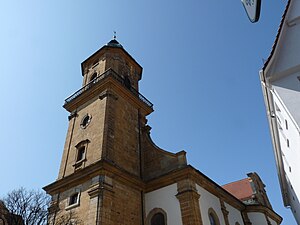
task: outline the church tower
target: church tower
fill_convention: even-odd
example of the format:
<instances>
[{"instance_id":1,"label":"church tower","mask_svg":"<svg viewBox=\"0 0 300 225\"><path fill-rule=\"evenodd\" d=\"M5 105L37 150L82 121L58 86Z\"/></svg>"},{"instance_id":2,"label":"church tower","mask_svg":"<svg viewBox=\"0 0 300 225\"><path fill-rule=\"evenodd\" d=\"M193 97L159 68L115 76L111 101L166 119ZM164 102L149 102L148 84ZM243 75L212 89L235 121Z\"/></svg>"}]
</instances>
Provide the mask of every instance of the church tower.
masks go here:
<instances>
[{"instance_id":1,"label":"church tower","mask_svg":"<svg viewBox=\"0 0 300 225\"><path fill-rule=\"evenodd\" d=\"M146 116L153 112L153 105L139 91L139 81L142 76L142 68L130 55L115 38L92 55L81 64L83 80L82 87L65 100L64 108L69 112L69 124L59 172L57 180L43 188L52 198L49 210L48 225L78 224L85 225L210 225L220 224L224 225L237 224L243 225L280 224L282 218L269 208L268 201L258 201L252 194L257 191L263 194L257 195L261 199L267 199L261 180L253 176L251 182L248 179L230 185L233 194L230 193L207 177L198 170L187 164L185 151L173 153L161 149L154 144L150 137L151 128L147 123ZM245 195L249 201L246 203L234 196L235 192L241 186L248 186L248 191ZM257 184L256 189L252 191L250 182ZM250 201L256 205L247 205Z\"/></svg>"},{"instance_id":2,"label":"church tower","mask_svg":"<svg viewBox=\"0 0 300 225\"><path fill-rule=\"evenodd\" d=\"M143 174L142 168L141 141L141 128L145 126L146 121L145 117L153 111L152 104L142 95L138 91L139 87L138 83L142 76L142 67L128 53L115 38L88 58L81 64L83 80L82 87L72 95L65 100L64 108L69 112L69 125L57 181L44 188L52 197L49 220L50 224L56 224L68 214L76 215L85 224L141 224L143 209L143 196L141 190L142 186L141 182Z\"/></svg>"}]
</instances>

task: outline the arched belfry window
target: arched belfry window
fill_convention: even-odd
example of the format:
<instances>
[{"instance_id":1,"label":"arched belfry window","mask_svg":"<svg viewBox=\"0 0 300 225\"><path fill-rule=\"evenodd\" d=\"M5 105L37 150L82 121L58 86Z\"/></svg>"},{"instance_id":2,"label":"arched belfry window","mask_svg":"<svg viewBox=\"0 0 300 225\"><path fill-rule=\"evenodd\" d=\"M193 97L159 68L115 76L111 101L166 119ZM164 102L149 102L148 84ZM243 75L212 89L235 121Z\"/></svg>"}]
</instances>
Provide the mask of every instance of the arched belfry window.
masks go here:
<instances>
[{"instance_id":1,"label":"arched belfry window","mask_svg":"<svg viewBox=\"0 0 300 225\"><path fill-rule=\"evenodd\" d=\"M208 210L208 214L210 225L220 225L220 223L217 215L215 211L211 208Z\"/></svg>"},{"instance_id":2,"label":"arched belfry window","mask_svg":"<svg viewBox=\"0 0 300 225\"><path fill-rule=\"evenodd\" d=\"M146 225L167 225L167 215L165 211L163 209L159 208L153 208L149 213L146 219Z\"/></svg>"},{"instance_id":3,"label":"arched belfry window","mask_svg":"<svg viewBox=\"0 0 300 225\"><path fill-rule=\"evenodd\" d=\"M124 84L126 88L130 89L131 87L131 82L128 76L125 76L124 79Z\"/></svg>"},{"instance_id":4,"label":"arched belfry window","mask_svg":"<svg viewBox=\"0 0 300 225\"><path fill-rule=\"evenodd\" d=\"M90 81L94 80L97 76L97 72L94 72L91 77L90 80Z\"/></svg>"}]
</instances>

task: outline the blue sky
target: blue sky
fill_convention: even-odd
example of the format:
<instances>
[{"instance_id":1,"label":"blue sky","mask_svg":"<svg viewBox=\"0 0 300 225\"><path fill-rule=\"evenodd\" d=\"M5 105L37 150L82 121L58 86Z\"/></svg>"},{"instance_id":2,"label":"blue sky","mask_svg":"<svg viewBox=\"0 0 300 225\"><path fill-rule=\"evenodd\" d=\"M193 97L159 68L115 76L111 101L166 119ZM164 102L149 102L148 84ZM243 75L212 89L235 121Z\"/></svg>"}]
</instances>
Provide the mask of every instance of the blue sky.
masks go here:
<instances>
[{"instance_id":1,"label":"blue sky","mask_svg":"<svg viewBox=\"0 0 300 225\"><path fill-rule=\"evenodd\" d=\"M218 183L223 184L244 178L248 172L257 171L266 185L267 192L275 210L284 217L283 225L296 225L289 210L284 208L281 197L265 109L258 74L263 62L269 55L286 2L282 0L263 0L261 19L256 25L250 23L239 0L223 1L159 1L117 0L103 1L37 1L0 1L0 55L1 81L0 98L1 106L0 115L2 119L0 135L2 145L0 171L0 196L19 186L38 189L54 181L57 176L68 123L68 114L62 107L65 98L78 89L82 82L80 63L112 38L113 30L117 30L117 38L125 48L144 67L143 78L140 84L140 90L154 105L155 110L148 118L152 136L157 145L172 152L186 150L189 163Z\"/></svg>"}]
</instances>

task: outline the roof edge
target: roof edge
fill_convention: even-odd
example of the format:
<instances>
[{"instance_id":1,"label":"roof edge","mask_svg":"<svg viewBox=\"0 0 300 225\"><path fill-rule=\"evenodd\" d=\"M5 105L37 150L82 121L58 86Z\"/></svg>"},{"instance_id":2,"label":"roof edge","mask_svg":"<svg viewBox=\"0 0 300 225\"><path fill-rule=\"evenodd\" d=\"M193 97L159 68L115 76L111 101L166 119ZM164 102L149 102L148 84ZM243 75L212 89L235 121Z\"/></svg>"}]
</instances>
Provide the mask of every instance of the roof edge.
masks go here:
<instances>
[{"instance_id":1,"label":"roof edge","mask_svg":"<svg viewBox=\"0 0 300 225\"><path fill-rule=\"evenodd\" d=\"M270 54L264 64L262 68L263 72L269 64L274 54L278 44L280 38L284 23L287 13L290 7L290 5L292 0L288 0L287 4L283 13L282 17L278 30L277 34L275 38L275 40L272 46L272 48Z\"/></svg>"},{"instance_id":2,"label":"roof edge","mask_svg":"<svg viewBox=\"0 0 300 225\"><path fill-rule=\"evenodd\" d=\"M116 48L120 49L141 69L140 80L142 76L143 67L123 48L125 47L119 47L115 46L117 47L110 45L105 45L103 46L87 58L81 63L81 68L82 76L84 76L83 67L83 66L86 62L97 54L101 51L106 48Z\"/></svg>"}]
</instances>

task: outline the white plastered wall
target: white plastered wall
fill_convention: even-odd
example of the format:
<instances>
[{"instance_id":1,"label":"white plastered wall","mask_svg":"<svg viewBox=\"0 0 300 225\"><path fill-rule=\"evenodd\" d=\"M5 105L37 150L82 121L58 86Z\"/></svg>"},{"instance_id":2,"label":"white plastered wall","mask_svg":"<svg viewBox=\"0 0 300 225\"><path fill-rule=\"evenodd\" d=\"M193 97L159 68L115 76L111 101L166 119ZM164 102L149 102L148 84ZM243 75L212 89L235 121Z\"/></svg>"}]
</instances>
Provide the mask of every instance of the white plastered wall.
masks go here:
<instances>
[{"instance_id":1,"label":"white plastered wall","mask_svg":"<svg viewBox=\"0 0 300 225\"><path fill-rule=\"evenodd\" d=\"M182 225L181 213L179 201L176 197L177 191L177 184L173 184L151 192L145 194L145 212L147 217L149 213L152 209L156 208L160 208L164 210L167 214L167 225Z\"/></svg>"},{"instance_id":2,"label":"white plastered wall","mask_svg":"<svg viewBox=\"0 0 300 225\"><path fill-rule=\"evenodd\" d=\"M207 191L205 189L198 185L196 185L196 188L199 194L200 194L199 205L200 203L200 208L203 224L207 225L211 223L209 221L208 210L211 208L215 211L219 219L220 223L220 225L225 225L225 223L222 211L221 212L221 207L219 198Z\"/></svg>"},{"instance_id":3,"label":"white plastered wall","mask_svg":"<svg viewBox=\"0 0 300 225\"><path fill-rule=\"evenodd\" d=\"M268 217L271 224L274 225L278 225L276 222L269 217Z\"/></svg>"},{"instance_id":4,"label":"white plastered wall","mask_svg":"<svg viewBox=\"0 0 300 225\"><path fill-rule=\"evenodd\" d=\"M278 130L278 134L279 138L283 161L283 164L288 184L287 186L291 208L292 211L299 224L300 222L300 206L299 202L300 196L300 179L299 181L300 173L300 132L298 124L300 123L300 118L298 118L300 115L300 101L298 104L294 104L294 107L298 107L298 109L293 109L293 112L290 112L289 109L290 102L286 100L290 94L294 98L290 97L290 101L296 97L300 99L299 93L292 90L286 90L282 86L288 85L286 79L282 80L281 87L274 86L273 98L275 106L275 112ZM280 81L277 81L277 85L279 85ZM299 114L296 118L295 113Z\"/></svg>"},{"instance_id":5,"label":"white plastered wall","mask_svg":"<svg viewBox=\"0 0 300 225\"><path fill-rule=\"evenodd\" d=\"M243 225L244 224L242 216L240 210L237 209L226 203L225 202L225 206L228 212L229 212L228 214L229 224L233 224L233 225L237 222L241 225Z\"/></svg>"},{"instance_id":6,"label":"white plastered wall","mask_svg":"<svg viewBox=\"0 0 300 225\"><path fill-rule=\"evenodd\" d=\"M265 215L262 213L254 212L250 212L252 213L248 213L248 215L249 219L252 224L253 225L268 225L266 219Z\"/></svg>"}]
</instances>

